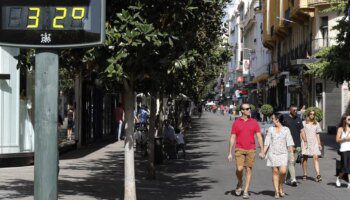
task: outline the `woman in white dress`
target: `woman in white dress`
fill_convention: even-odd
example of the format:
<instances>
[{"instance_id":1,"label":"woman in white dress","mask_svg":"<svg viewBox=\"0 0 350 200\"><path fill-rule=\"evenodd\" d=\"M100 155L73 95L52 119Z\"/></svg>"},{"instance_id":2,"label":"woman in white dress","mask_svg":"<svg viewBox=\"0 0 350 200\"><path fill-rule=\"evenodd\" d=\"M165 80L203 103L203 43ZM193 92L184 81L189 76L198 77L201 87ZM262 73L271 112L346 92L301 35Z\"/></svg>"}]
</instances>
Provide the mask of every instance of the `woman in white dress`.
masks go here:
<instances>
[{"instance_id":1,"label":"woman in white dress","mask_svg":"<svg viewBox=\"0 0 350 200\"><path fill-rule=\"evenodd\" d=\"M321 144L320 137L319 133L322 131L320 126L315 117L315 113L314 111L310 111L307 115L306 119L303 123L304 129L306 136L307 141L306 146L304 142L301 142L301 146L303 158L302 164L303 170L303 180L307 180L307 161L310 155L311 156L313 157L315 171L316 173L316 181L321 183L322 179L320 173L318 156L320 156L322 147Z\"/></svg>"},{"instance_id":2,"label":"woman in white dress","mask_svg":"<svg viewBox=\"0 0 350 200\"><path fill-rule=\"evenodd\" d=\"M276 113L278 114L273 114L271 118L274 126L269 128L265 139L264 148L264 154L260 156L267 158L267 166L272 167L273 183L275 191L275 198L277 199L286 195L283 191L283 184L287 169L288 159L288 151L293 152L294 142L291 135L289 128L282 125L281 122L283 118L282 114ZM293 153L292 153L291 159L294 160Z\"/></svg>"}]
</instances>

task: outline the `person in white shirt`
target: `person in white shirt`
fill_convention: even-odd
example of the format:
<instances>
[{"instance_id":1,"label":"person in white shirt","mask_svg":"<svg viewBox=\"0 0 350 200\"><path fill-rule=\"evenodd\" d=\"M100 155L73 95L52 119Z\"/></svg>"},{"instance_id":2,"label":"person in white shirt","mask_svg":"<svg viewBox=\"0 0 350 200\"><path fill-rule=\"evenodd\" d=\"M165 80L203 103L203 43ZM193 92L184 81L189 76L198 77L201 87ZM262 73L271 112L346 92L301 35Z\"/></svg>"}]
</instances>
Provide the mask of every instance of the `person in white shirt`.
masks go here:
<instances>
[{"instance_id":1,"label":"person in white shirt","mask_svg":"<svg viewBox=\"0 0 350 200\"><path fill-rule=\"evenodd\" d=\"M182 132L181 133L180 129L177 128L175 131L176 135L177 146L176 150L177 148L177 154L179 150L182 149L183 155L184 160L186 157L185 145L184 136Z\"/></svg>"},{"instance_id":2,"label":"person in white shirt","mask_svg":"<svg viewBox=\"0 0 350 200\"><path fill-rule=\"evenodd\" d=\"M350 116L349 114L343 117L342 117L341 121L338 127L336 138L336 142L340 143L340 147L341 159L342 169L338 176L336 180L336 186L338 187L342 186L340 181L347 172L348 178L350 181ZM350 183L348 183L347 188L350 189Z\"/></svg>"}]
</instances>

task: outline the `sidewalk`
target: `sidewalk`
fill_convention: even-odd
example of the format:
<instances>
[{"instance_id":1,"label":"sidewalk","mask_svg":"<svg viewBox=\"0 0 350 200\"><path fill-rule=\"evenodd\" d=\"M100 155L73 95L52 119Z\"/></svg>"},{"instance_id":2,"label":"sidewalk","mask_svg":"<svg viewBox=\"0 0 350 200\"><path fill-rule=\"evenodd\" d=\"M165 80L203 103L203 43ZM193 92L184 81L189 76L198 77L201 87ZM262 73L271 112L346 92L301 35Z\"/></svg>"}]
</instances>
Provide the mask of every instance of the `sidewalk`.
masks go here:
<instances>
[{"instance_id":1,"label":"sidewalk","mask_svg":"<svg viewBox=\"0 0 350 200\"><path fill-rule=\"evenodd\" d=\"M89 200L104 199L112 199L114 200L121 196L121 191L116 189L119 186L123 185L123 179L124 173L122 164L124 159L123 150L123 142L118 142L112 143L105 142L98 144L67 153L60 157L60 170L58 188L59 199ZM25 200L33 199L34 183L33 184L34 174L34 166L25 166L27 167L5 168L0 168L0 199L21 199Z\"/></svg>"}]
</instances>

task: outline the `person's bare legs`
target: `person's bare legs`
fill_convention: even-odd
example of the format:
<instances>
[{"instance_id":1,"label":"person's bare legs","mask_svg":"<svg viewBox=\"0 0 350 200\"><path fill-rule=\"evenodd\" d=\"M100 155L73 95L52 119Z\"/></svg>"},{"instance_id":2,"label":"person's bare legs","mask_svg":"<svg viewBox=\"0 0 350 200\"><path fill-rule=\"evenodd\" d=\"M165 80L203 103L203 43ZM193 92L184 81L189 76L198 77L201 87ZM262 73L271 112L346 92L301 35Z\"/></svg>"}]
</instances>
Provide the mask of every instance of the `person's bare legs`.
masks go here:
<instances>
[{"instance_id":1,"label":"person's bare legs","mask_svg":"<svg viewBox=\"0 0 350 200\"><path fill-rule=\"evenodd\" d=\"M238 182L237 186L238 185L241 189L242 188L242 184L243 170L243 166L236 166L236 175Z\"/></svg>"},{"instance_id":2,"label":"person's bare legs","mask_svg":"<svg viewBox=\"0 0 350 200\"><path fill-rule=\"evenodd\" d=\"M314 167L315 168L316 176L320 175L319 162L318 155L313 155Z\"/></svg>"},{"instance_id":3,"label":"person's bare legs","mask_svg":"<svg viewBox=\"0 0 350 200\"><path fill-rule=\"evenodd\" d=\"M248 193L249 188L251 179L252 171L252 167L245 167L246 171L246 177L245 184L244 193Z\"/></svg>"},{"instance_id":4,"label":"person's bare legs","mask_svg":"<svg viewBox=\"0 0 350 200\"><path fill-rule=\"evenodd\" d=\"M272 167L272 178L273 184L275 191L275 197L279 196L279 187L278 189L279 183L279 172L278 167Z\"/></svg>"},{"instance_id":5,"label":"person's bare legs","mask_svg":"<svg viewBox=\"0 0 350 200\"><path fill-rule=\"evenodd\" d=\"M238 182L235 190L235 194L238 196L241 195L242 189L242 184L243 170L243 166L240 166L236 165L236 175Z\"/></svg>"},{"instance_id":6,"label":"person's bare legs","mask_svg":"<svg viewBox=\"0 0 350 200\"><path fill-rule=\"evenodd\" d=\"M280 166L279 169L279 187L278 185L279 190L279 194L280 196L284 196L283 188L283 184L287 171L287 167L285 166Z\"/></svg>"},{"instance_id":7,"label":"person's bare legs","mask_svg":"<svg viewBox=\"0 0 350 200\"><path fill-rule=\"evenodd\" d=\"M72 129L68 128L67 131L67 140L71 140L72 136Z\"/></svg>"},{"instance_id":8,"label":"person's bare legs","mask_svg":"<svg viewBox=\"0 0 350 200\"><path fill-rule=\"evenodd\" d=\"M304 176L307 176L307 164L308 156L307 155L303 155L303 159L302 163L303 173Z\"/></svg>"}]
</instances>

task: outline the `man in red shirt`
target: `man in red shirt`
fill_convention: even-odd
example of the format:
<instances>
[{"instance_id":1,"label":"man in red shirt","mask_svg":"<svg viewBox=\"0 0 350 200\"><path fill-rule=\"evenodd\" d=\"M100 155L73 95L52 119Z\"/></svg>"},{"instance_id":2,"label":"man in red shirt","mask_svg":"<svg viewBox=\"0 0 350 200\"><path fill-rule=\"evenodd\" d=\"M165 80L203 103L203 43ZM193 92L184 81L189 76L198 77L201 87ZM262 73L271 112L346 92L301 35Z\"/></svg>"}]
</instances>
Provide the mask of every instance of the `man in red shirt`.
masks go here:
<instances>
[{"instance_id":1,"label":"man in red shirt","mask_svg":"<svg viewBox=\"0 0 350 200\"><path fill-rule=\"evenodd\" d=\"M233 123L232 128L230 141L229 145L229 149L228 160L232 161L233 157L232 154L233 146L236 141L235 150L235 155L234 153L236 164L236 174L238 181L237 186L235 192L237 196L241 195L242 189L242 185L243 167L246 171L246 177L244 190L243 195L244 200L249 198L248 190L250 183L251 178L252 168L255 162L255 152L256 150L255 137L256 134L260 148L260 153L259 155L263 156L263 141L258 122L254 119L250 117L251 111L250 105L246 103L243 103L240 108L241 110L242 116Z\"/></svg>"}]
</instances>

